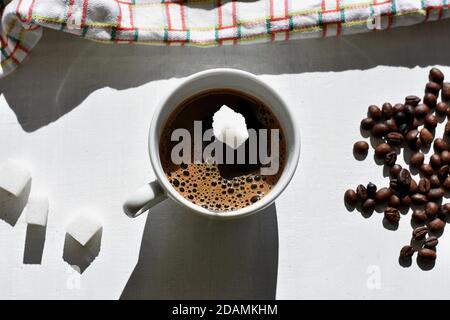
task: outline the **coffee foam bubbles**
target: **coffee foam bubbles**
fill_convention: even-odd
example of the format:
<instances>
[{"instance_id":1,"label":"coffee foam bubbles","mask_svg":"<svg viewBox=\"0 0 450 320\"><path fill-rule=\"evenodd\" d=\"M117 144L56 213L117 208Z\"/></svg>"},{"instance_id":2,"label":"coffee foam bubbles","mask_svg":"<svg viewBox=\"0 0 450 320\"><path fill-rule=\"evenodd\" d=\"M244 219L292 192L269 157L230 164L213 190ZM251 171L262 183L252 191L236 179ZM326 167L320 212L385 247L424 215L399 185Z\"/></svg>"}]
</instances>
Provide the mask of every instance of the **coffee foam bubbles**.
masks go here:
<instances>
[{"instance_id":1,"label":"coffee foam bubbles","mask_svg":"<svg viewBox=\"0 0 450 320\"><path fill-rule=\"evenodd\" d=\"M265 195L269 192L275 182L273 176L263 177L253 174L244 175L228 179L221 176L218 165L202 163L200 164L182 164L178 169L167 175L168 178L173 187L184 197L193 203L203 207L212 211L231 211L245 207L260 200Z\"/></svg>"}]
</instances>

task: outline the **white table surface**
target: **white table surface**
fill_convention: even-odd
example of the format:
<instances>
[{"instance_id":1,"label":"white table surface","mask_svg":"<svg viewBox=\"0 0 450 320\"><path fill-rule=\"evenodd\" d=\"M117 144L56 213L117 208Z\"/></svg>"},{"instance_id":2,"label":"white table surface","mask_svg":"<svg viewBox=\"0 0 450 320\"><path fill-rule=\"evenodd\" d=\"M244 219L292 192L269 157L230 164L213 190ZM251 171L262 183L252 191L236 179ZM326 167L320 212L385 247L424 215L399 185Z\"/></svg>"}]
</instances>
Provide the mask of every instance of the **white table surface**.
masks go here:
<instances>
[{"instance_id":1,"label":"white table surface","mask_svg":"<svg viewBox=\"0 0 450 320\"><path fill-rule=\"evenodd\" d=\"M33 241L25 241L27 228L23 214L14 226L6 222L9 212L0 212L0 282L0 298L110 299L127 298L276 298L280 299L339 298L373 298L377 299L422 298L431 299L450 298L450 238L447 232L441 237L435 267L427 271L421 270L414 259L409 269L400 266L398 260L399 249L410 240L411 229L409 215L403 217L397 232L383 228L380 212L365 219L359 212L348 212L343 203L344 189L371 181L382 187L388 183L382 168L374 163L372 149L364 162L354 160L351 144L360 138L359 123L370 103L402 102L405 95L422 93L430 66L439 65L450 76L450 20L387 32L285 43L205 49L172 47L122 46L101 45L58 32L46 30L43 38L19 70L0 81L0 162L10 158L25 162L33 171L32 191L48 191L51 206L41 264L28 264L39 249ZM167 201L136 219L126 218L121 209L122 202L131 191L154 178L147 155L146 144L148 126L158 100L188 75L211 67L235 67L252 72L278 90L292 108L302 134L302 152L298 170L291 184L269 210L245 219L228 222L211 221L194 215ZM104 223L99 255L80 276L63 259L66 224L80 208L91 208Z\"/></svg>"}]
</instances>

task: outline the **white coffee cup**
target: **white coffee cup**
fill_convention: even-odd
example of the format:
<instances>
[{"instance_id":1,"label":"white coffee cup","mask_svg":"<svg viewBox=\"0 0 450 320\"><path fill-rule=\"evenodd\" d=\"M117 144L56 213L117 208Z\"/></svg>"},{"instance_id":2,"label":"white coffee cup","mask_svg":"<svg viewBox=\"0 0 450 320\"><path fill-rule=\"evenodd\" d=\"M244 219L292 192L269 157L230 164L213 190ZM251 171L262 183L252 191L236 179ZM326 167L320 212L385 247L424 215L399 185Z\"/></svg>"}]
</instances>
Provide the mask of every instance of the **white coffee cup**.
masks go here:
<instances>
[{"instance_id":1,"label":"white coffee cup","mask_svg":"<svg viewBox=\"0 0 450 320\"><path fill-rule=\"evenodd\" d=\"M268 85L250 73L234 69L212 69L197 73L189 77L164 98L156 109L150 126L148 144L150 159L157 179L142 187L129 197L123 206L124 212L131 217L136 217L147 210L168 197L185 207L203 216L225 219L243 217L259 211L270 205L288 185L294 174L298 163L300 152L300 137L297 126L289 109L281 97ZM212 89L234 89L248 94L266 103L278 119L285 135L287 147L286 164L278 181L269 193L263 197L257 202L246 207L229 212L214 212L194 204L185 198L172 187L163 170L160 159L159 148L159 141L162 130L168 118L175 108L188 98L200 93Z\"/></svg>"}]
</instances>

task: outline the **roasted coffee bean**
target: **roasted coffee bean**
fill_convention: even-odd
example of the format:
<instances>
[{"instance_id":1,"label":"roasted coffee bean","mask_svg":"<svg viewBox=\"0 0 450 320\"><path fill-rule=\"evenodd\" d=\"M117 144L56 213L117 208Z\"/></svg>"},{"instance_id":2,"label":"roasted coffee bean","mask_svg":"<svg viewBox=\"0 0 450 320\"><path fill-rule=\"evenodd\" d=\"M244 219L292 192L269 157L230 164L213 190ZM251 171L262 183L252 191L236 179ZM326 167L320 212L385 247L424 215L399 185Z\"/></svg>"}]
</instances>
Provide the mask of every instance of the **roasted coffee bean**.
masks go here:
<instances>
[{"instance_id":1,"label":"roasted coffee bean","mask_svg":"<svg viewBox=\"0 0 450 320\"><path fill-rule=\"evenodd\" d=\"M422 223L427 221L427 216L425 212L425 210L421 209L414 209L412 215L412 217L415 221L420 222Z\"/></svg>"},{"instance_id":2,"label":"roasted coffee bean","mask_svg":"<svg viewBox=\"0 0 450 320\"><path fill-rule=\"evenodd\" d=\"M375 124L375 121L371 118L366 118L361 121L361 128L365 130L371 130Z\"/></svg>"},{"instance_id":3,"label":"roasted coffee bean","mask_svg":"<svg viewBox=\"0 0 450 320\"><path fill-rule=\"evenodd\" d=\"M421 143L419 137L420 134L418 130L414 129L415 130L410 130L405 136L405 140L408 145L412 150L417 150L419 147L420 149Z\"/></svg>"},{"instance_id":4,"label":"roasted coffee bean","mask_svg":"<svg viewBox=\"0 0 450 320\"><path fill-rule=\"evenodd\" d=\"M443 189L439 188L433 188L428 192L427 197L429 201L436 201L443 197L444 194Z\"/></svg>"},{"instance_id":5,"label":"roasted coffee bean","mask_svg":"<svg viewBox=\"0 0 450 320\"><path fill-rule=\"evenodd\" d=\"M431 93L437 96L438 95L440 90L441 90L441 85L435 82L430 81L430 82L427 83L425 87L425 93Z\"/></svg>"},{"instance_id":6,"label":"roasted coffee bean","mask_svg":"<svg viewBox=\"0 0 450 320\"><path fill-rule=\"evenodd\" d=\"M387 166L391 166L395 165L397 158L397 156L396 152L392 151L385 156L384 162Z\"/></svg>"},{"instance_id":7,"label":"roasted coffee bean","mask_svg":"<svg viewBox=\"0 0 450 320\"><path fill-rule=\"evenodd\" d=\"M368 213L374 210L375 206L375 200L373 199L368 199L364 201L361 207L362 211L366 213Z\"/></svg>"},{"instance_id":8,"label":"roasted coffee bean","mask_svg":"<svg viewBox=\"0 0 450 320\"><path fill-rule=\"evenodd\" d=\"M418 255L421 259L429 261L434 261L436 258L436 252L433 250L427 248L423 248L418 251Z\"/></svg>"},{"instance_id":9,"label":"roasted coffee bean","mask_svg":"<svg viewBox=\"0 0 450 320\"><path fill-rule=\"evenodd\" d=\"M424 195L419 193L416 193L411 196L411 198L412 202L417 205L422 205L426 203L427 203L427 196Z\"/></svg>"},{"instance_id":10,"label":"roasted coffee bean","mask_svg":"<svg viewBox=\"0 0 450 320\"><path fill-rule=\"evenodd\" d=\"M449 149L449 147L447 143L444 139L440 138L436 138L434 142L434 148L437 152L441 152Z\"/></svg>"},{"instance_id":11,"label":"roasted coffee bean","mask_svg":"<svg viewBox=\"0 0 450 320\"><path fill-rule=\"evenodd\" d=\"M360 200L365 201L367 198L368 200L368 193L366 187L364 185L360 184L357 188L356 191L357 195Z\"/></svg>"},{"instance_id":12,"label":"roasted coffee bean","mask_svg":"<svg viewBox=\"0 0 450 320\"><path fill-rule=\"evenodd\" d=\"M420 193L419 190L419 186L416 181L417 180L411 179L411 183L409 187L409 193L412 194L416 193Z\"/></svg>"},{"instance_id":13,"label":"roasted coffee bean","mask_svg":"<svg viewBox=\"0 0 450 320\"><path fill-rule=\"evenodd\" d=\"M435 115L429 114L425 116L424 122L424 126L429 130L433 130L437 127L438 121L437 117Z\"/></svg>"},{"instance_id":14,"label":"roasted coffee bean","mask_svg":"<svg viewBox=\"0 0 450 320\"><path fill-rule=\"evenodd\" d=\"M427 217L428 218L432 218L436 216L439 210L440 210L439 205L434 202L428 202L425 207L425 213Z\"/></svg>"},{"instance_id":15,"label":"roasted coffee bean","mask_svg":"<svg viewBox=\"0 0 450 320\"><path fill-rule=\"evenodd\" d=\"M433 108L436 106L437 102L437 96L435 94L429 93L424 94L423 103L427 105L428 107Z\"/></svg>"},{"instance_id":16,"label":"roasted coffee bean","mask_svg":"<svg viewBox=\"0 0 450 320\"><path fill-rule=\"evenodd\" d=\"M390 132L395 132L399 131L399 129L394 119L388 119L384 121L386 122L385 123L389 129Z\"/></svg>"},{"instance_id":17,"label":"roasted coffee bean","mask_svg":"<svg viewBox=\"0 0 450 320\"><path fill-rule=\"evenodd\" d=\"M428 232L428 228L425 226L420 226L416 228L413 231L412 235L414 240L420 240L424 239Z\"/></svg>"},{"instance_id":18,"label":"roasted coffee bean","mask_svg":"<svg viewBox=\"0 0 450 320\"><path fill-rule=\"evenodd\" d=\"M393 108L391 104L387 102L382 105L382 118L385 119L390 119L392 117L393 113Z\"/></svg>"},{"instance_id":19,"label":"roasted coffee bean","mask_svg":"<svg viewBox=\"0 0 450 320\"><path fill-rule=\"evenodd\" d=\"M440 187L443 180L445 180L445 177L442 178L442 180L439 176L439 175L434 174L429 177L431 188L438 188Z\"/></svg>"},{"instance_id":20,"label":"roasted coffee bean","mask_svg":"<svg viewBox=\"0 0 450 320\"><path fill-rule=\"evenodd\" d=\"M412 194L420 192L418 190L418 186L417 182L413 179L412 178L409 190L409 192Z\"/></svg>"},{"instance_id":21,"label":"roasted coffee bean","mask_svg":"<svg viewBox=\"0 0 450 320\"><path fill-rule=\"evenodd\" d=\"M433 141L433 134L426 128L422 128L420 132L420 138L422 146L426 147L430 146L430 145Z\"/></svg>"},{"instance_id":22,"label":"roasted coffee bean","mask_svg":"<svg viewBox=\"0 0 450 320\"><path fill-rule=\"evenodd\" d=\"M450 203L447 203L440 206L438 214L439 216L442 220L446 220L447 218L450 214Z\"/></svg>"},{"instance_id":23,"label":"roasted coffee bean","mask_svg":"<svg viewBox=\"0 0 450 320\"><path fill-rule=\"evenodd\" d=\"M444 101L446 102L450 100L450 83L446 82L444 84L443 82L441 94L442 101Z\"/></svg>"},{"instance_id":24,"label":"roasted coffee bean","mask_svg":"<svg viewBox=\"0 0 450 320\"><path fill-rule=\"evenodd\" d=\"M437 175L433 175L429 177L431 188L439 188L441 183L440 182L440 181Z\"/></svg>"},{"instance_id":25,"label":"roasted coffee bean","mask_svg":"<svg viewBox=\"0 0 450 320\"><path fill-rule=\"evenodd\" d=\"M450 151L445 150L443 151L442 151L440 155L441 159L441 163L444 165L450 164Z\"/></svg>"},{"instance_id":26,"label":"roasted coffee bean","mask_svg":"<svg viewBox=\"0 0 450 320\"><path fill-rule=\"evenodd\" d=\"M400 213L398 209L392 207L388 207L384 212L384 216L386 220L392 224L396 224L399 222L400 218Z\"/></svg>"},{"instance_id":27,"label":"roasted coffee bean","mask_svg":"<svg viewBox=\"0 0 450 320\"><path fill-rule=\"evenodd\" d=\"M435 110L438 115L441 116L445 116L447 114L449 106L448 105L446 102L441 102L437 103Z\"/></svg>"},{"instance_id":28,"label":"roasted coffee bean","mask_svg":"<svg viewBox=\"0 0 450 320\"><path fill-rule=\"evenodd\" d=\"M387 202L390 198L392 196L392 192L389 188L383 187L384 188L380 188L376 193L375 199L377 203L383 202Z\"/></svg>"},{"instance_id":29,"label":"roasted coffee bean","mask_svg":"<svg viewBox=\"0 0 450 320\"><path fill-rule=\"evenodd\" d=\"M408 132L404 137L405 141L409 144L412 141L416 140L419 136L420 132L418 130L414 129L409 131Z\"/></svg>"},{"instance_id":30,"label":"roasted coffee bean","mask_svg":"<svg viewBox=\"0 0 450 320\"><path fill-rule=\"evenodd\" d=\"M401 187L400 183L399 183L397 178L395 178L390 180L389 185L390 189L394 190L395 191L400 191L398 190L402 188Z\"/></svg>"},{"instance_id":31,"label":"roasted coffee bean","mask_svg":"<svg viewBox=\"0 0 450 320\"><path fill-rule=\"evenodd\" d=\"M447 221L450 214L450 204L448 203L447 203L440 206L439 205L439 210L437 214L437 217L441 219L443 221Z\"/></svg>"},{"instance_id":32,"label":"roasted coffee bean","mask_svg":"<svg viewBox=\"0 0 450 320\"><path fill-rule=\"evenodd\" d=\"M437 170L441 167L442 163L441 162L441 157L437 154L433 154L430 158L429 162L433 169Z\"/></svg>"},{"instance_id":33,"label":"roasted coffee bean","mask_svg":"<svg viewBox=\"0 0 450 320\"><path fill-rule=\"evenodd\" d=\"M406 116L406 122L408 125L412 125L415 118L415 110L413 106L409 105L405 105L405 110L404 112Z\"/></svg>"},{"instance_id":34,"label":"roasted coffee bean","mask_svg":"<svg viewBox=\"0 0 450 320\"><path fill-rule=\"evenodd\" d=\"M393 110L394 114L395 114L399 112L404 112L405 108L406 107L402 104L400 103L398 103L393 106Z\"/></svg>"},{"instance_id":35,"label":"roasted coffee bean","mask_svg":"<svg viewBox=\"0 0 450 320\"><path fill-rule=\"evenodd\" d=\"M384 159L384 158L388 153L392 151L392 149L390 145L386 143L382 143L375 147L375 156L380 159Z\"/></svg>"},{"instance_id":36,"label":"roasted coffee bean","mask_svg":"<svg viewBox=\"0 0 450 320\"><path fill-rule=\"evenodd\" d=\"M435 188L439 188L441 185L441 181L440 181L438 176L435 174L431 175L428 179L430 180L431 189Z\"/></svg>"},{"instance_id":37,"label":"roasted coffee bean","mask_svg":"<svg viewBox=\"0 0 450 320\"><path fill-rule=\"evenodd\" d=\"M439 210L437 214L437 217L443 221L447 221L448 219L448 213L447 213L444 211Z\"/></svg>"},{"instance_id":38,"label":"roasted coffee bean","mask_svg":"<svg viewBox=\"0 0 450 320\"><path fill-rule=\"evenodd\" d=\"M450 203L446 203L441 206L443 211L448 212L446 213L450 214Z\"/></svg>"},{"instance_id":39,"label":"roasted coffee bean","mask_svg":"<svg viewBox=\"0 0 450 320\"><path fill-rule=\"evenodd\" d=\"M386 137L387 143L393 146L399 146L403 144L404 138L402 134L397 132L391 132L386 135Z\"/></svg>"},{"instance_id":40,"label":"roasted coffee bean","mask_svg":"<svg viewBox=\"0 0 450 320\"><path fill-rule=\"evenodd\" d=\"M369 182L367 186L366 187L366 188L368 195L369 198L374 199L376 195L377 187L376 185L371 182Z\"/></svg>"},{"instance_id":41,"label":"roasted coffee bean","mask_svg":"<svg viewBox=\"0 0 450 320\"><path fill-rule=\"evenodd\" d=\"M444 129L444 133L448 136L450 136L450 121L448 121L445 126Z\"/></svg>"},{"instance_id":42,"label":"roasted coffee bean","mask_svg":"<svg viewBox=\"0 0 450 320\"><path fill-rule=\"evenodd\" d=\"M400 207L401 203L401 199L396 195L395 194L391 196L388 202L388 204L390 207L394 207L396 208Z\"/></svg>"},{"instance_id":43,"label":"roasted coffee bean","mask_svg":"<svg viewBox=\"0 0 450 320\"><path fill-rule=\"evenodd\" d=\"M371 130L372 135L375 137L380 138L384 136L389 133L389 127L384 123L376 123Z\"/></svg>"},{"instance_id":44,"label":"roasted coffee bean","mask_svg":"<svg viewBox=\"0 0 450 320\"><path fill-rule=\"evenodd\" d=\"M352 207L353 207L357 204L358 200L358 196L354 190L350 189L349 189L345 192L344 196L344 200L346 204Z\"/></svg>"},{"instance_id":45,"label":"roasted coffee bean","mask_svg":"<svg viewBox=\"0 0 450 320\"><path fill-rule=\"evenodd\" d=\"M419 186L416 181L417 180L411 179L411 184L409 186L409 194L421 193L419 191Z\"/></svg>"},{"instance_id":46,"label":"roasted coffee bean","mask_svg":"<svg viewBox=\"0 0 450 320\"><path fill-rule=\"evenodd\" d=\"M399 126L403 124L407 123L407 116L405 112L399 112L395 114L394 118L397 125Z\"/></svg>"},{"instance_id":47,"label":"roasted coffee bean","mask_svg":"<svg viewBox=\"0 0 450 320\"><path fill-rule=\"evenodd\" d=\"M390 176L397 179L398 175L402 169L402 166L398 164L395 164L390 170Z\"/></svg>"},{"instance_id":48,"label":"roasted coffee bean","mask_svg":"<svg viewBox=\"0 0 450 320\"><path fill-rule=\"evenodd\" d=\"M419 104L415 109L415 117L420 119L421 118L425 117L429 112L430 111L429 106L426 106L428 105L421 103L423 104Z\"/></svg>"},{"instance_id":49,"label":"roasted coffee bean","mask_svg":"<svg viewBox=\"0 0 450 320\"><path fill-rule=\"evenodd\" d=\"M450 177L446 177L442 183L441 185L445 191L450 191Z\"/></svg>"},{"instance_id":50,"label":"roasted coffee bean","mask_svg":"<svg viewBox=\"0 0 450 320\"><path fill-rule=\"evenodd\" d=\"M420 103L421 99L417 96L413 95L410 95L405 98L405 105L410 105L414 107L418 105Z\"/></svg>"},{"instance_id":51,"label":"roasted coffee bean","mask_svg":"<svg viewBox=\"0 0 450 320\"><path fill-rule=\"evenodd\" d=\"M429 80L437 83L440 84L444 81L444 75L441 70L438 70L440 69L434 67L434 68L431 69L429 73Z\"/></svg>"},{"instance_id":52,"label":"roasted coffee bean","mask_svg":"<svg viewBox=\"0 0 450 320\"><path fill-rule=\"evenodd\" d=\"M409 130L413 130L418 128L421 124L421 121L415 118L414 119L414 120L412 124L410 125Z\"/></svg>"},{"instance_id":53,"label":"roasted coffee bean","mask_svg":"<svg viewBox=\"0 0 450 320\"><path fill-rule=\"evenodd\" d=\"M354 144L353 149L356 154L362 155L366 155L368 151L369 147L368 143L364 141L359 141Z\"/></svg>"},{"instance_id":54,"label":"roasted coffee bean","mask_svg":"<svg viewBox=\"0 0 450 320\"><path fill-rule=\"evenodd\" d=\"M406 207L410 207L412 203L411 197L407 195L406 195L402 197L401 198L401 205Z\"/></svg>"},{"instance_id":55,"label":"roasted coffee bean","mask_svg":"<svg viewBox=\"0 0 450 320\"><path fill-rule=\"evenodd\" d=\"M434 236L430 236L425 240L424 245L425 248L431 249L435 248L438 244L438 238Z\"/></svg>"},{"instance_id":56,"label":"roasted coffee bean","mask_svg":"<svg viewBox=\"0 0 450 320\"><path fill-rule=\"evenodd\" d=\"M423 164L420 168L420 172L425 176L428 177L432 175L433 173L433 167L432 169L431 165L427 164Z\"/></svg>"},{"instance_id":57,"label":"roasted coffee bean","mask_svg":"<svg viewBox=\"0 0 450 320\"><path fill-rule=\"evenodd\" d=\"M411 178L412 180L410 173L407 169L402 169L399 174L398 177L398 181L400 184L400 185L405 187L409 187L411 183Z\"/></svg>"},{"instance_id":58,"label":"roasted coffee bean","mask_svg":"<svg viewBox=\"0 0 450 320\"><path fill-rule=\"evenodd\" d=\"M438 171L438 175L439 179L444 180L449 174L450 170L450 166L448 165L443 165Z\"/></svg>"},{"instance_id":59,"label":"roasted coffee bean","mask_svg":"<svg viewBox=\"0 0 450 320\"><path fill-rule=\"evenodd\" d=\"M398 130L401 134L406 135L409 130L410 129L408 124L407 123L403 123L405 124L401 124L398 128Z\"/></svg>"},{"instance_id":60,"label":"roasted coffee bean","mask_svg":"<svg viewBox=\"0 0 450 320\"><path fill-rule=\"evenodd\" d=\"M400 253L400 258L402 259L406 259L412 257L414 253L414 248L410 245L405 245L405 246L401 248Z\"/></svg>"},{"instance_id":61,"label":"roasted coffee bean","mask_svg":"<svg viewBox=\"0 0 450 320\"><path fill-rule=\"evenodd\" d=\"M442 231L443 230L445 226L445 222L442 220L438 218L436 218L434 219L428 223L428 228L433 231L438 232Z\"/></svg>"},{"instance_id":62,"label":"roasted coffee bean","mask_svg":"<svg viewBox=\"0 0 450 320\"><path fill-rule=\"evenodd\" d=\"M424 160L424 154L420 152L416 152L412 154L410 158L410 166L414 168L418 168L423 164Z\"/></svg>"},{"instance_id":63,"label":"roasted coffee bean","mask_svg":"<svg viewBox=\"0 0 450 320\"><path fill-rule=\"evenodd\" d=\"M428 178L421 178L419 181L418 188L419 192L423 194L427 194L430 190L431 188L431 184Z\"/></svg>"},{"instance_id":64,"label":"roasted coffee bean","mask_svg":"<svg viewBox=\"0 0 450 320\"><path fill-rule=\"evenodd\" d=\"M368 111L367 113L368 117L372 118L373 120L377 121L381 119L381 115L382 115L381 111L379 107L374 105L372 105L368 107Z\"/></svg>"}]
</instances>

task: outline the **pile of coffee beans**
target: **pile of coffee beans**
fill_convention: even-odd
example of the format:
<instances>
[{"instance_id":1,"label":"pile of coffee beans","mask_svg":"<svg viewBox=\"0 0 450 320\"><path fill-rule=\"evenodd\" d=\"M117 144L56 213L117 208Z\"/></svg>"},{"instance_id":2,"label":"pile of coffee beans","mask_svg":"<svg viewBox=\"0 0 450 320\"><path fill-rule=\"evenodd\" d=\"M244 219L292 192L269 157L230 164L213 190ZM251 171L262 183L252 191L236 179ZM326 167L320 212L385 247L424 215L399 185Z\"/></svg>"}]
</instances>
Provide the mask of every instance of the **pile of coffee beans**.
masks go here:
<instances>
[{"instance_id":1,"label":"pile of coffee beans","mask_svg":"<svg viewBox=\"0 0 450 320\"><path fill-rule=\"evenodd\" d=\"M432 68L429 73L429 81L425 86L425 93L422 99L414 95L406 96L404 103L393 104L386 102L381 107L374 105L369 106L366 118L361 121L361 129L372 136L375 157L379 163L383 163L389 170L390 181L388 186L379 188L371 182L366 185L361 184L354 190L350 189L345 192L344 199L348 208L356 208L367 215L377 208L384 211L385 222L396 227L402 216L412 209L411 222L413 228L411 242L400 249L400 261L410 259L417 252L418 260L433 263L436 258L436 246L450 216L450 203L442 204L442 198L450 193L450 120L450 108L448 103L450 99L450 83L444 82L444 74L438 68ZM364 141L357 141L352 148L355 156L364 157L368 154L369 144ZM435 129L440 122L446 122L443 137L435 137ZM397 163L397 158L402 149L409 168L404 168ZM424 157L430 150L434 151L427 164Z\"/></svg>"}]
</instances>

